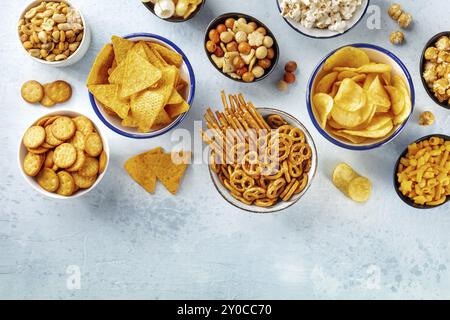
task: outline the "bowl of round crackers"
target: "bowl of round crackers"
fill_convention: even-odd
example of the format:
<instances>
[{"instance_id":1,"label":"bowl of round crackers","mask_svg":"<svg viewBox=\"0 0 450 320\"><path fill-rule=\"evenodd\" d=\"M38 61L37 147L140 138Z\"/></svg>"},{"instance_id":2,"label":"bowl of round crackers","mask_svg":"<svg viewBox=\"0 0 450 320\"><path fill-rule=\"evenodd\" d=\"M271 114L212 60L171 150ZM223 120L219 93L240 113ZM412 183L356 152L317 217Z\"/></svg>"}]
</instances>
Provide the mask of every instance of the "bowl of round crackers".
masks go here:
<instances>
[{"instance_id":1,"label":"bowl of round crackers","mask_svg":"<svg viewBox=\"0 0 450 320\"><path fill-rule=\"evenodd\" d=\"M161 36L147 33L135 33L123 37L113 36L110 43L106 44L97 56L91 69L87 82L91 104L95 112L102 122L111 130L125 137L136 139L146 139L156 137L166 133L182 122L186 117L193 102L195 91L195 78L193 69L186 55L171 41Z\"/></svg>"},{"instance_id":2,"label":"bowl of round crackers","mask_svg":"<svg viewBox=\"0 0 450 320\"><path fill-rule=\"evenodd\" d=\"M67 110L62 110L47 114L31 124L22 136L18 152L18 159L22 174L30 186L40 193L51 198L62 199L80 197L95 188L103 178L108 167L109 159L109 147L104 135L96 124L83 114Z\"/></svg>"}]
</instances>

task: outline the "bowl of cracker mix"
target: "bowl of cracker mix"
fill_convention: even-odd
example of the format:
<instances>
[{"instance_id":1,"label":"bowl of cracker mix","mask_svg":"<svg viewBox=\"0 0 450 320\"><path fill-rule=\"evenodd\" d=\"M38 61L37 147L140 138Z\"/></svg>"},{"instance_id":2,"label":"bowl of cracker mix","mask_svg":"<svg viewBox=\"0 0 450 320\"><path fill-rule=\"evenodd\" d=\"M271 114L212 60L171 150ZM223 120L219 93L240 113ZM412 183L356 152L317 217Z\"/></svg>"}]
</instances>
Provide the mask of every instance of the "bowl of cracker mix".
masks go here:
<instances>
[{"instance_id":1,"label":"bowl of cracker mix","mask_svg":"<svg viewBox=\"0 0 450 320\"><path fill-rule=\"evenodd\" d=\"M243 83L253 83L263 80L271 74L278 62L279 56L279 48L276 40L272 32L261 22L255 18L245 14L239 13L227 13L218 17L211 22L208 27L205 36L204 45L205 51L212 65L222 74L232 80Z\"/></svg>"},{"instance_id":2,"label":"bowl of cracker mix","mask_svg":"<svg viewBox=\"0 0 450 320\"><path fill-rule=\"evenodd\" d=\"M368 150L380 147L388 143L397 137L405 127L413 112L415 100L415 91L413 81L408 70L401 60L391 52L378 46L363 43L344 46L332 52L323 59L315 69L309 81L307 96L307 108L311 119L315 127L327 140L340 147L351 150L359 151Z\"/></svg>"},{"instance_id":3,"label":"bowl of cracker mix","mask_svg":"<svg viewBox=\"0 0 450 320\"><path fill-rule=\"evenodd\" d=\"M51 198L63 199L80 197L95 188L103 178L107 170L109 161L109 146L104 134L97 125L86 116L77 112L66 110L60 110L46 115L33 122L26 130L22 137L19 148L18 159L23 176L30 186L40 193Z\"/></svg>"},{"instance_id":4,"label":"bowl of cracker mix","mask_svg":"<svg viewBox=\"0 0 450 320\"><path fill-rule=\"evenodd\" d=\"M189 20L196 16L203 6L207 0L142 0L142 1L146 8L159 18L166 21L178 23L179 22L184 22Z\"/></svg>"},{"instance_id":5,"label":"bowl of cracker mix","mask_svg":"<svg viewBox=\"0 0 450 320\"><path fill-rule=\"evenodd\" d=\"M68 1L32 1L25 9L21 15L18 24L18 37L22 47L25 51L27 55L37 62L56 67L66 67L74 64L84 57L88 50L91 40L91 35L85 20L80 11L72 6Z\"/></svg>"},{"instance_id":6,"label":"bowl of cracker mix","mask_svg":"<svg viewBox=\"0 0 450 320\"><path fill-rule=\"evenodd\" d=\"M447 109L450 109L450 31L446 31L438 34L431 38L426 45L423 51L421 59L421 77L424 87L431 99L441 106Z\"/></svg>"},{"instance_id":7,"label":"bowl of cracker mix","mask_svg":"<svg viewBox=\"0 0 450 320\"><path fill-rule=\"evenodd\" d=\"M368 0L307 0L275 0L281 15L289 26L300 34L317 39L323 39L339 37L354 28L362 19L367 11L370 1Z\"/></svg>"},{"instance_id":8,"label":"bowl of cracker mix","mask_svg":"<svg viewBox=\"0 0 450 320\"><path fill-rule=\"evenodd\" d=\"M189 61L185 54L171 41L158 35L143 33L138 33L121 37L113 35L111 42L104 46L93 63L87 82L91 104L95 112L102 122L111 130L123 136L135 139L144 139L156 137L166 133L175 127L184 120L193 102L195 91L195 78L193 70Z\"/></svg>"},{"instance_id":9,"label":"bowl of cracker mix","mask_svg":"<svg viewBox=\"0 0 450 320\"><path fill-rule=\"evenodd\" d=\"M292 115L273 108L255 108L251 101L246 101L242 95L231 95L227 96L222 91L222 99L224 106L224 110L214 112L209 108L205 115L206 130L202 132L202 137L205 143L209 145L209 170L212 181L217 191L228 202L235 207L249 212L263 214L278 212L286 209L297 203L306 193L311 185L316 173L318 160L316 148L313 139L304 125Z\"/></svg>"},{"instance_id":10,"label":"bowl of cracker mix","mask_svg":"<svg viewBox=\"0 0 450 320\"><path fill-rule=\"evenodd\" d=\"M433 134L421 138L410 144L399 158L394 168L394 186L398 195L403 202L412 207L419 209L432 209L446 204L450 199L450 136L439 134Z\"/></svg>"}]
</instances>

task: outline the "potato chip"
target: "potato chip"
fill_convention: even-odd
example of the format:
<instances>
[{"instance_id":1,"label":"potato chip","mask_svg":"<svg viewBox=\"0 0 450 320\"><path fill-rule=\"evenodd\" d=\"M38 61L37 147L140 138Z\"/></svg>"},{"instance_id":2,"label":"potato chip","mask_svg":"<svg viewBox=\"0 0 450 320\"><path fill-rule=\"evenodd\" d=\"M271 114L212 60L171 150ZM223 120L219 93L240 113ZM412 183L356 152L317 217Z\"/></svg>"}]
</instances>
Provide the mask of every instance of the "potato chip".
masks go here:
<instances>
[{"instance_id":1,"label":"potato chip","mask_svg":"<svg viewBox=\"0 0 450 320\"><path fill-rule=\"evenodd\" d=\"M333 72L324 76L317 84L315 92L318 93L329 93L333 85L337 79L339 74L338 72Z\"/></svg>"},{"instance_id":2,"label":"potato chip","mask_svg":"<svg viewBox=\"0 0 450 320\"><path fill-rule=\"evenodd\" d=\"M164 151L159 147L149 151L131 158L125 163L124 167L128 174L140 185L149 193L153 193L155 189L156 183L156 176L151 169L150 165L146 161L146 155L156 154L160 154Z\"/></svg>"},{"instance_id":3,"label":"potato chip","mask_svg":"<svg viewBox=\"0 0 450 320\"><path fill-rule=\"evenodd\" d=\"M346 78L353 78L357 76L359 76L359 74L353 71L341 71L343 72L339 72L338 75L337 80L340 81L344 80Z\"/></svg>"},{"instance_id":4,"label":"potato chip","mask_svg":"<svg viewBox=\"0 0 450 320\"><path fill-rule=\"evenodd\" d=\"M382 138L386 136L391 132L394 127L392 121L391 121L387 123L382 127L376 130L368 131L370 130L344 130L341 132L351 135L360 137L376 139L378 138Z\"/></svg>"},{"instance_id":5,"label":"potato chip","mask_svg":"<svg viewBox=\"0 0 450 320\"><path fill-rule=\"evenodd\" d=\"M369 104L372 104L376 106L377 110L377 112L387 112L389 111L392 104L389 96L382 84L379 76L376 76L374 80L371 84L368 91L368 96Z\"/></svg>"},{"instance_id":6,"label":"potato chip","mask_svg":"<svg viewBox=\"0 0 450 320\"><path fill-rule=\"evenodd\" d=\"M366 139L366 138L350 135L345 133L341 130L339 130L333 129L330 125L328 128L327 126L327 131L332 134L338 137L343 138L354 144L359 144L363 143Z\"/></svg>"},{"instance_id":7,"label":"potato chip","mask_svg":"<svg viewBox=\"0 0 450 320\"><path fill-rule=\"evenodd\" d=\"M385 72L381 74L381 77L383 81L385 86L390 86L391 84L391 79L392 81L391 76L392 78L391 72Z\"/></svg>"},{"instance_id":8,"label":"potato chip","mask_svg":"<svg viewBox=\"0 0 450 320\"><path fill-rule=\"evenodd\" d=\"M411 97L407 88L399 86L401 87L398 87L401 91L403 95L405 101L403 110L394 118L394 124L397 125L404 123L408 118L410 115L412 111L412 104Z\"/></svg>"},{"instance_id":9,"label":"potato chip","mask_svg":"<svg viewBox=\"0 0 450 320\"><path fill-rule=\"evenodd\" d=\"M365 128L366 130L371 131L379 130L380 129L387 125L388 123L392 123L392 118L390 115L380 114L381 115L376 115Z\"/></svg>"},{"instance_id":10,"label":"potato chip","mask_svg":"<svg viewBox=\"0 0 450 320\"><path fill-rule=\"evenodd\" d=\"M118 64L120 65L125 59L128 53L134 45L134 42L131 41L117 36L113 36L111 40L112 40L112 43L114 51L115 59L116 59Z\"/></svg>"},{"instance_id":11,"label":"potato chip","mask_svg":"<svg viewBox=\"0 0 450 320\"><path fill-rule=\"evenodd\" d=\"M369 200L372 190L372 185L369 179L368 179L364 177L358 177L353 180L352 180L348 186L348 196L353 200L360 203L366 202Z\"/></svg>"},{"instance_id":12,"label":"potato chip","mask_svg":"<svg viewBox=\"0 0 450 320\"><path fill-rule=\"evenodd\" d=\"M313 98L313 103L319 117L319 123L322 128L326 128L326 124L329 116L334 106L334 102L332 97L324 93L317 93Z\"/></svg>"},{"instance_id":13,"label":"potato chip","mask_svg":"<svg viewBox=\"0 0 450 320\"><path fill-rule=\"evenodd\" d=\"M119 94L120 90L120 86L115 84L110 84L108 85L92 85L88 87L89 91L93 94L98 101L104 105L112 109L119 117L123 119L127 116L130 109L130 104L128 100L119 98Z\"/></svg>"},{"instance_id":14,"label":"potato chip","mask_svg":"<svg viewBox=\"0 0 450 320\"><path fill-rule=\"evenodd\" d=\"M375 105L367 102L365 106L358 110L353 112L344 110L336 106L332 110L331 115L335 121L346 128L354 128L362 124L372 117L375 113L376 109Z\"/></svg>"},{"instance_id":15,"label":"potato chip","mask_svg":"<svg viewBox=\"0 0 450 320\"><path fill-rule=\"evenodd\" d=\"M367 54L363 50L354 47L348 46L338 50L331 56L326 60L323 67L324 71L330 71L336 67L350 67L357 68L369 64L370 60Z\"/></svg>"},{"instance_id":16,"label":"potato chip","mask_svg":"<svg viewBox=\"0 0 450 320\"><path fill-rule=\"evenodd\" d=\"M335 186L345 194L347 194L350 182L359 176L349 165L345 163L342 163L337 165L333 172L332 179L333 182Z\"/></svg>"},{"instance_id":17,"label":"potato chip","mask_svg":"<svg viewBox=\"0 0 450 320\"><path fill-rule=\"evenodd\" d=\"M333 183L340 191L353 200L357 202L365 202L369 199L371 194L372 186L371 182L366 178L361 176L356 172L346 163L342 163L337 166L333 172L332 179Z\"/></svg>"},{"instance_id":18,"label":"potato chip","mask_svg":"<svg viewBox=\"0 0 450 320\"><path fill-rule=\"evenodd\" d=\"M366 73L364 74L373 73L381 73L379 74L386 73L390 73L392 70L392 66L385 64L366 64L357 68L356 72L361 73Z\"/></svg>"},{"instance_id":19,"label":"potato chip","mask_svg":"<svg viewBox=\"0 0 450 320\"><path fill-rule=\"evenodd\" d=\"M172 118L178 117L180 115L186 112L190 109L190 105L185 101L183 100L181 103L177 104L169 104L165 106L165 109L169 116Z\"/></svg>"},{"instance_id":20,"label":"potato chip","mask_svg":"<svg viewBox=\"0 0 450 320\"><path fill-rule=\"evenodd\" d=\"M353 112L359 110L364 107L367 103L367 98L366 94L362 88L354 80L347 78L342 81L342 82L336 95L334 99L336 107L340 108L343 110Z\"/></svg>"},{"instance_id":21,"label":"potato chip","mask_svg":"<svg viewBox=\"0 0 450 320\"><path fill-rule=\"evenodd\" d=\"M371 85L377 76L377 74L368 74L365 80L363 85L363 89L366 91L368 91Z\"/></svg>"},{"instance_id":22,"label":"potato chip","mask_svg":"<svg viewBox=\"0 0 450 320\"><path fill-rule=\"evenodd\" d=\"M108 69L112 66L114 59L114 52L112 44L106 44L97 56L93 64L88 77L86 85L89 86L89 85L106 84L108 83Z\"/></svg>"},{"instance_id":23,"label":"potato chip","mask_svg":"<svg viewBox=\"0 0 450 320\"><path fill-rule=\"evenodd\" d=\"M183 58L180 54L175 51L168 48L160 44L153 42L149 44L151 48L152 48L161 55L161 56L168 64L173 65L179 68L182 66L183 62Z\"/></svg>"},{"instance_id":24,"label":"potato chip","mask_svg":"<svg viewBox=\"0 0 450 320\"><path fill-rule=\"evenodd\" d=\"M395 115L396 115L400 114L403 110L405 106L405 99L403 95L403 91L402 88L398 88L390 86L386 86L385 88L389 95L392 102L392 110L394 114Z\"/></svg>"}]
</instances>

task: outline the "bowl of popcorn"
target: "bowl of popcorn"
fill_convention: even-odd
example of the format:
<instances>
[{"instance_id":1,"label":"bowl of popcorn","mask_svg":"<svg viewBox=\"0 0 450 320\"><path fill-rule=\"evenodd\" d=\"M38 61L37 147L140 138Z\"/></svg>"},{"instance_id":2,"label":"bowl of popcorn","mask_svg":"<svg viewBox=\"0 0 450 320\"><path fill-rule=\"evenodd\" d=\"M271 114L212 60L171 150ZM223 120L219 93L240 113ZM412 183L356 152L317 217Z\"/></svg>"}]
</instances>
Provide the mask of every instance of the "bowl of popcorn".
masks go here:
<instances>
[{"instance_id":1,"label":"bowl of popcorn","mask_svg":"<svg viewBox=\"0 0 450 320\"><path fill-rule=\"evenodd\" d=\"M447 109L450 109L450 31L445 32L441 32L430 39L424 48L421 60L421 66L422 82L429 96L439 105Z\"/></svg>"},{"instance_id":2,"label":"bowl of popcorn","mask_svg":"<svg viewBox=\"0 0 450 320\"><path fill-rule=\"evenodd\" d=\"M237 13L228 13L220 16L213 20L208 26L204 41L205 51L212 65L225 76L238 82L249 83L260 81L267 77L274 69L278 61L279 55L279 48L276 40L272 32L261 22L255 18L245 14Z\"/></svg>"},{"instance_id":3,"label":"bowl of popcorn","mask_svg":"<svg viewBox=\"0 0 450 320\"><path fill-rule=\"evenodd\" d=\"M178 23L187 21L193 18L201 9L206 1L207 0L144 0L142 1L146 8L154 14L159 18L166 21Z\"/></svg>"},{"instance_id":4,"label":"bowl of popcorn","mask_svg":"<svg viewBox=\"0 0 450 320\"><path fill-rule=\"evenodd\" d=\"M22 13L18 23L18 34L21 45L27 54L34 60L41 63L57 67L65 67L77 63L86 53L90 44L91 36L85 20L80 11L76 9L67 1L32 1L25 9Z\"/></svg>"},{"instance_id":5,"label":"bowl of popcorn","mask_svg":"<svg viewBox=\"0 0 450 320\"><path fill-rule=\"evenodd\" d=\"M352 29L360 22L367 11L370 0L312 0L308 1L302 0L276 0L279 11L286 23L296 31L306 36L319 39L332 38L340 36Z\"/></svg>"}]
</instances>

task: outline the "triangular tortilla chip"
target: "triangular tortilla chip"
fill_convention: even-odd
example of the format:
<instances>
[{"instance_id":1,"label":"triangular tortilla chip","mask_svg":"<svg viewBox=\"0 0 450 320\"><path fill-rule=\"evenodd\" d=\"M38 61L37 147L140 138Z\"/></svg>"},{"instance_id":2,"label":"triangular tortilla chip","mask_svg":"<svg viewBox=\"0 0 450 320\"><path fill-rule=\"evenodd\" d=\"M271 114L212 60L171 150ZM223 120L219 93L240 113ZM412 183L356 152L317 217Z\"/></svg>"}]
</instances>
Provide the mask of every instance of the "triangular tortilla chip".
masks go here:
<instances>
[{"instance_id":1,"label":"triangular tortilla chip","mask_svg":"<svg viewBox=\"0 0 450 320\"><path fill-rule=\"evenodd\" d=\"M167 112L163 109L158 115L156 119L155 118L154 126L165 126L171 123L172 121L172 119Z\"/></svg>"},{"instance_id":2,"label":"triangular tortilla chip","mask_svg":"<svg viewBox=\"0 0 450 320\"><path fill-rule=\"evenodd\" d=\"M106 44L97 56L93 64L86 83L87 86L91 85L104 84L108 84L108 69L112 66L114 59L114 52L113 48L111 44Z\"/></svg>"},{"instance_id":3,"label":"triangular tortilla chip","mask_svg":"<svg viewBox=\"0 0 450 320\"><path fill-rule=\"evenodd\" d=\"M191 152L183 152L179 153L174 153L156 154L146 156L147 163L151 166L151 169L158 179L160 181L161 181L168 191L174 195L177 193L180 184L191 158Z\"/></svg>"},{"instance_id":4,"label":"triangular tortilla chip","mask_svg":"<svg viewBox=\"0 0 450 320\"><path fill-rule=\"evenodd\" d=\"M181 67L183 63L183 59L181 55L175 51L172 50L162 45L152 42L154 43L150 43L150 47L157 51L161 56L168 64L177 66L179 68Z\"/></svg>"},{"instance_id":5,"label":"triangular tortilla chip","mask_svg":"<svg viewBox=\"0 0 450 320\"><path fill-rule=\"evenodd\" d=\"M176 78L178 73L178 69L172 65L161 70L162 74L161 78L157 84L156 88L153 88L149 89L149 90L160 94L164 96L164 107L167 103L172 93L175 83Z\"/></svg>"},{"instance_id":6,"label":"triangular tortilla chip","mask_svg":"<svg viewBox=\"0 0 450 320\"><path fill-rule=\"evenodd\" d=\"M163 149L159 147L144 153L138 155L127 160L124 166L125 169L131 177L149 193L153 193L155 189L156 183L156 176L151 169L147 162L146 157L147 155L156 154L161 154L163 151Z\"/></svg>"},{"instance_id":7,"label":"triangular tortilla chip","mask_svg":"<svg viewBox=\"0 0 450 320\"><path fill-rule=\"evenodd\" d=\"M182 96L175 90L177 89L173 89L170 97L167 103L168 104L178 104L183 102L184 100Z\"/></svg>"},{"instance_id":8,"label":"triangular tortilla chip","mask_svg":"<svg viewBox=\"0 0 450 320\"><path fill-rule=\"evenodd\" d=\"M124 61L129 51L130 50L131 50L135 43L129 40L116 36L112 36L112 43L114 50L115 57L117 61L118 65L119 64L123 61Z\"/></svg>"},{"instance_id":9,"label":"triangular tortilla chip","mask_svg":"<svg viewBox=\"0 0 450 320\"><path fill-rule=\"evenodd\" d=\"M183 100L183 102L179 104L169 104L165 106L165 109L168 114L172 119L178 116L183 113L187 112L189 110L190 106L187 102Z\"/></svg>"},{"instance_id":10,"label":"triangular tortilla chip","mask_svg":"<svg viewBox=\"0 0 450 320\"><path fill-rule=\"evenodd\" d=\"M133 118L137 121L139 131L144 132L149 132L154 124L159 114L164 108L164 96L160 93L154 92L147 90L137 95L132 97L131 102L131 109Z\"/></svg>"},{"instance_id":11,"label":"triangular tortilla chip","mask_svg":"<svg viewBox=\"0 0 450 320\"><path fill-rule=\"evenodd\" d=\"M125 62L122 62L120 65L116 66L112 72L111 72L109 77L108 80L110 84L122 84L125 72L126 66Z\"/></svg>"},{"instance_id":12,"label":"triangular tortilla chip","mask_svg":"<svg viewBox=\"0 0 450 320\"><path fill-rule=\"evenodd\" d=\"M144 48L148 61L156 67L160 69L164 68L164 67L168 66L167 64L157 52L150 48L150 46L145 42L141 42L145 44L145 46Z\"/></svg>"},{"instance_id":13,"label":"triangular tortilla chip","mask_svg":"<svg viewBox=\"0 0 450 320\"><path fill-rule=\"evenodd\" d=\"M128 113L130 109L130 104L128 100L120 99L119 97L120 85L108 84L106 85L92 85L88 86L89 91L93 94L96 99L106 106L113 110L119 117L123 118L127 117Z\"/></svg>"},{"instance_id":14,"label":"triangular tortilla chip","mask_svg":"<svg viewBox=\"0 0 450 320\"><path fill-rule=\"evenodd\" d=\"M130 51L125 61L126 66L121 88L120 97L123 98L129 97L134 94L142 91L148 88L160 80L162 75L161 71L155 67L144 58L134 51Z\"/></svg>"}]
</instances>

